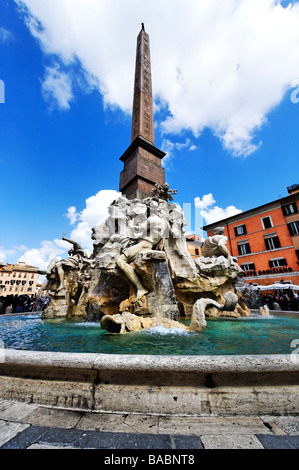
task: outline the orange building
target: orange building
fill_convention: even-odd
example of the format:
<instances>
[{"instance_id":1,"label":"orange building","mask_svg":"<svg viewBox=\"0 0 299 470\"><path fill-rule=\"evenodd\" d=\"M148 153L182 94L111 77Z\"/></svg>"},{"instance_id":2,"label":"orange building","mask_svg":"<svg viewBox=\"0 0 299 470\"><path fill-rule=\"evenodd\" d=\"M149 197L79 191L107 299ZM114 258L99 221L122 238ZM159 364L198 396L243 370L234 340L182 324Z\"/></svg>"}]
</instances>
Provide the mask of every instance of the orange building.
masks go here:
<instances>
[{"instance_id":1,"label":"orange building","mask_svg":"<svg viewBox=\"0 0 299 470\"><path fill-rule=\"evenodd\" d=\"M288 196L203 227L209 236L213 235L214 229L218 226L223 226L228 240L227 246L233 256L238 259L238 263L245 273L247 282L262 285L268 285L282 281L299 285L299 184L288 188Z\"/></svg>"}]
</instances>

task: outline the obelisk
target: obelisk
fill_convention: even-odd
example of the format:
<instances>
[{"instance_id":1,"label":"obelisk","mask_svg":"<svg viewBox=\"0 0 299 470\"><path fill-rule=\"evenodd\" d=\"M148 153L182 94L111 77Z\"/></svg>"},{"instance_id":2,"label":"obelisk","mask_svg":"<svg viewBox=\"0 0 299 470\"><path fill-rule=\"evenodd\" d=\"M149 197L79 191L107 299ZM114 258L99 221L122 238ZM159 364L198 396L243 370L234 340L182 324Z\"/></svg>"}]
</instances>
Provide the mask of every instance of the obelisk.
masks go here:
<instances>
[{"instance_id":1,"label":"obelisk","mask_svg":"<svg viewBox=\"0 0 299 470\"><path fill-rule=\"evenodd\" d=\"M124 162L124 168L120 175L120 183L119 190L129 199L137 198L142 199L151 195L151 191L154 187L155 181L161 185L165 184L165 171L161 164L161 160L166 154L155 147L154 130L152 85L150 50L150 39L142 23L142 28L138 36L137 41L136 59L133 106L132 122L131 145L122 156L120 160Z\"/></svg>"}]
</instances>

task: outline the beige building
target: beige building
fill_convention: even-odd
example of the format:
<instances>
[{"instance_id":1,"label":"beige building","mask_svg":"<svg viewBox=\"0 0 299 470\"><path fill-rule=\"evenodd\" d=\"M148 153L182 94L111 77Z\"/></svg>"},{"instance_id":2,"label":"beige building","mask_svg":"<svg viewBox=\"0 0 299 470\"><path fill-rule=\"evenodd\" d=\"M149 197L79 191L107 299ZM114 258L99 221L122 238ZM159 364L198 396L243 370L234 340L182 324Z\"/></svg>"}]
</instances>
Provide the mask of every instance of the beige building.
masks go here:
<instances>
[{"instance_id":1,"label":"beige building","mask_svg":"<svg viewBox=\"0 0 299 470\"><path fill-rule=\"evenodd\" d=\"M195 234L191 234L186 236L186 240L189 253L191 254L193 258L197 258L197 257L201 256L202 251L202 247L204 240L200 235Z\"/></svg>"},{"instance_id":2,"label":"beige building","mask_svg":"<svg viewBox=\"0 0 299 470\"><path fill-rule=\"evenodd\" d=\"M38 280L39 276L38 272L38 268L31 266L27 265L23 262L20 262L16 264L0 264L0 295L5 297L9 295L25 295L32 296L36 294Z\"/></svg>"}]
</instances>

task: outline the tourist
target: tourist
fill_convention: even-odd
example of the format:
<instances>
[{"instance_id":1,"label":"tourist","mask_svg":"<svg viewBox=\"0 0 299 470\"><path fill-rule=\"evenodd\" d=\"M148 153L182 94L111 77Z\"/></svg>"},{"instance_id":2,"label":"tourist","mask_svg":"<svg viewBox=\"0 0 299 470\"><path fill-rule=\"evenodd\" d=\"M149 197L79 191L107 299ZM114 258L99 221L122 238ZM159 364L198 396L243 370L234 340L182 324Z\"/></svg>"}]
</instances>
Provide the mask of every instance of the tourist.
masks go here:
<instances>
[{"instance_id":1,"label":"tourist","mask_svg":"<svg viewBox=\"0 0 299 470\"><path fill-rule=\"evenodd\" d=\"M290 310L293 311L299 311L299 304L297 294L295 294L291 297L290 302Z\"/></svg>"}]
</instances>

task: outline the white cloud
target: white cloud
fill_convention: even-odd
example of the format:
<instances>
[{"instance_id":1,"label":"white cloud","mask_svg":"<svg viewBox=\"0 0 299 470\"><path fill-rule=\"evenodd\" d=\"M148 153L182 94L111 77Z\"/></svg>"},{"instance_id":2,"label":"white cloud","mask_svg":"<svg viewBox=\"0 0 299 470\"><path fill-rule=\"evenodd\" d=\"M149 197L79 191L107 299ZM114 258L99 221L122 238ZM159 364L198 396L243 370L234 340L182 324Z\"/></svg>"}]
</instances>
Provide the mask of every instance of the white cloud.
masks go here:
<instances>
[{"instance_id":1,"label":"white cloud","mask_svg":"<svg viewBox=\"0 0 299 470\"><path fill-rule=\"evenodd\" d=\"M66 216L70 221L70 224L73 225L78 219L78 215L76 211L76 207L74 206L70 206L67 211Z\"/></svg>"},{"instance_id":2,"label":"white cloud","mask_svg":"<svg viewBox=\"0 0 299 470\"><path fill-rule=\"evenodd\" d=\"M80 214L76 214L77 225L71 233L71 238L74 239L90 252L92 251L93 247L91 236L91 229L103 223L108 216L108 208L111 203L121 195L118 192L113 190L101 190L95 195L88 198L85 202L86 206ZM72 213L75 208L70 208Z\"/></svg>"},{"instance_id":3,"label":"white cloud","mask_svg":"<svg viewBox=\"0 0 299 470\"><path fill-rule=\"evenodd\" d=\"M196 208L205 209L215 203L214 197L213 197L212 193L210 193L208 194L203 196L202 200L198 197L195 198L194 203L195 201L195 206Z\"/></svg>"},{"instance_id":4,"label":"white cloud","mask_svg":"<svg viewBox=\"0 0 299 470\"><path fill-rule=\"evenodd\" d=\"M86 2L79 0L42 0L14 0L23 10L26 21L32 33L39 40L45 54L54 54L64 67L71 66L78 58L90 80L91 86L97 87L103 96L105 106L116 106L131 114L135 56L136 38L142 20L150 35L154 93L159 102L169 113L160 124L165 133L177 133L186 129L191 130L196 137L207 127L222 141L224 147L236 155L247 155L255 151L261 143L255 141L256 131L266 123L268 113L281 102L290 87L290 83L299 76L299 2L288 5L277 0L189 0L125 0L90 0ZM71 88L67 76L52 68L47 83L48 88L63 110L67 109L71 101Z\"/></svg>"},{"instance_id":5,"label":"white cloud","mask_svg":"<svg viewBox=\"0 0 299 470\"><path fill-rule=\"evenodd\" d=\"M8 30L3 27L0 27L0 42L5 43L11 41L13 38L13 34Z\"/></svg>"},{"instance_id":6,"label":"white cloud","mask_svg":"<svg viewBox=\"0 0 299 470\"><path fill-rule=\"evenodd\" d=\"M194 201L196 208L200 209L200 213L204 220L206 225L208 225L221 220L232 216L238 214L242 212L242 210L236 208L235 206L231 205L225 208L221 208L216 205L216 201L211 193L203 196L201 200L198 196Z\"/></svg>"},{"instance_id":7,"label":"white cloud","mask_svg":"<svg viewBox=\"0 0 299 470\"><path fill-rule=\"evenodd\" d=\"M162 166L166 166L170 163L174 156L174 152L177 150L179 151L186 150L193 151L197 149L197 146L192 143L190 139L186 139L185 142L172 142L171 140L167 139L163 139L161 147L161 150L165 152L166 154L162 161Z\"/></svg>"},{"instance_id":8,"label":"white cloud","mask_svg":"<svg viewBox=\"0 0 299 470\"><path fill-rule=\"evenodd\" d=\"M70 103L73 98L72 86L72 82L70 77L67 73L63 72L56 65L52 67L47 67L44 80L42 84L42 93L45 99L50 103L53 108L56 107L61 110L68 110L70 107Z\"/></svg>"},{"instance_id":9,"label":"white cloud","mask_svg":"<svg viewBox=\"0 0 299 470\"><path fill-rule=\"evenodd\" d=\"M67 244L61 240L55 240L53 241L42 241L39 248L33 248L28 250L20 257L18 261L22 261L29 265L37 267L42 270L46 269L50 262L54 258L61 258L61 255L63 255L68 247L68 244ZM63 247L61 243L65 243Z\"/></svg>"},{"instance_id":10,"label":"white cloud","mask_svg":"<svg viewBox=\"0 0 299 470\"><path fill-rule=\"evenodd\" d=\"M77 224L70 234L66 234L67 238L74 240L82 246L86 251L89 256L93 250L93 242L91 239L91 229L95 226L100 225L108 216L108 206L121 194L116 191L112 190L103 190L85 200L86 207L78 214L75 206L69 207L65 216L69 219L71 225ZM25 253L19 258L19 261L24 261L28 264L38 267L42 270L46 269L52 259L56 258L61 259L68 256L67 251L72 247L69 243L60 239L56 239L53 241L42 241L39 248L26 249ZM0 246L0 260L3 253L3 259L6 260L7 249L4 253Z\"/></svg>"},{"instance_id":11,"label":"white cloud","mask_svg":"<svg viewBox=\"0 0 299 470\"><path fill-rule=\"evenodd\" d=\"M3 246L0 246L0 261L1 263L5 263L7 262L7 258L6 251L5 251Z\"/></svg>"}]
</instances>

